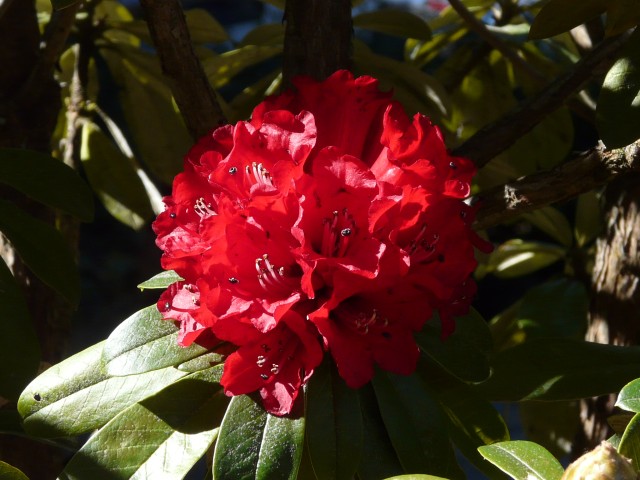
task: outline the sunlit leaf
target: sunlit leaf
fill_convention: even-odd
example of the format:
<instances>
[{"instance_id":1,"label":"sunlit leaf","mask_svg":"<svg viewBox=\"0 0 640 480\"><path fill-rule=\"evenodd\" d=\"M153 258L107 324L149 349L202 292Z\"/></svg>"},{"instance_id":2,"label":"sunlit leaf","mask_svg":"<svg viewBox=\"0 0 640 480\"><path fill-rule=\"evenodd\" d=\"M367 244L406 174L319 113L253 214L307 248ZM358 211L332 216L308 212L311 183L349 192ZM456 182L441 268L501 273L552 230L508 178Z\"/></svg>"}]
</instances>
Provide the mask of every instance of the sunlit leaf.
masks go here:
<instances>
[{"instance_id":1,"label":"sunlit leaf","mask_svg":"<svg viewBox=\"0 0 640 480\"><path fill-rule=\"evenodd\" d=\"M109 377L105 371L102 359L102 352L105 342L101 342L69 358L47 370L30 383L21 395L17 407L24 420L24 428L29 434L44 437L54 437L76 435L98 428L130 405L158 391L182 377L185 373L172 368L155 371L140 375L133 375L125 377Z\"/></svg>"},{"instance_id":2,"label":"sunlit leaf","mask_svg":"<svg viewBox=\"0 0 640 480\"><path fill-rule=\"evenodd\" d=\"M640 414L636 413L627 426L621 437L620 442L617 448L618 453L631 460L633 468L637 471L639 470L640 460Z\"/></svg>"},{"instance_id":3,"label":"sunlit leaf","mask_svg":"<svg viewBox=\"0 0 640 480\"><path fill-rule=\"evenodd\" d=\"M229 83L231 79L243 70L249 67L262 62L278 54L282 51L282 45L247 45L224 53L218 56L205 59L202 63L208 78L214 88L219 88Z\"/></svg>"},{"instance_id":4,"label":"sunlit leaf","mask_svg":"<svg viewBox=\"0 0 640 480\"><path fill-rule=\"evenodd\" d=\"M629 411L637 413L640 413L640 379L635 379L623 387L619 394L616 402L616 406Z\"/></svg>"},{"instance_id":5,"label":"sunlit leaf","mask_svg":"<svg viewBox=\"0 0 640 480\"><path fill-rule=\"evenodd\" d=\"M137 286L140 290L149 289L164 289L168 287L172 284L179 281L183 280L176 272L172 270L167 270L169 271L164 271L141 283Z\"/></svg>"},{"instance_id":6,"label":"sunlit leaf","mask_svg":"<svg viewBox=\"0 0 640 480\"><path fill-rule=\"evenodd\" d=\"M488 460L493 463L509 475L515 480L558 480L562 477L564 470L560 463L544 448L532 442L526 441L509 441L486 446L479 448L480 453Z\"/></svg>"},{"instance_id":7,"label":"sunlit leaf","mask_svg":"<svg viewBox=\"0 0 640 480\"><path fill-rule=\"evenodd\" d=\"M6 236L17 251L24 262L35 275L74 305L78 303L80 294L80 279L74 258L67 243L58 230L48 224L33 217L17 207L13 203L0 199L0 231Z\"/></svg>"},{"instance_id":8,"label":"sunlit leaf","mask_svg":"<svg viewBox=\"0 0 640 480\"><path fill-rule=\"evenodd\" d=\"M207 349L195 343L188 347L181 347L177 342L178 329L173 322L163 320L155 304L135 313L118 326L111 334L105 344L103 355L107 371L112 375L128 375L146 372L176 365L200 355Z\"/></svg>"},{"instance_id":9,"label":"sunlit leaf","mask_svg":"<svg viewBox=\"0 0 640 480\"><path fill-rule=\"evenodd\" d=\"M486 272L489 272L501 278L511 278L528 274L552 264L561 259L565 256L566 252L565 248L543 242L525 241L518 239L511 239L498 246L490 255L485 266Z\"/></svg>"},{"instance_id":10,"label":"sunlit leaf","mask_svg":"<svg viewBox=\"0 0 640 480\"><path fill-rule=\"evenodd\" d=\"M0 479L5 480L29 480L29 478L21 471L17 468L7 463L0 461Z\"/></svg>"},{"instance_id":11,"label":"sunlit leaf","mask_svg":"<svg viewBox=\"0 0 640 480\"><path fill-rule=\"evenodd\" d=\"M78 174L62 162L42 153L23 149L0 148L0 182L24 193L35 200L51 207L59 209L84 221L91 221L93 217L93 199L91 191Z\"/></svg>"}]
</instances>

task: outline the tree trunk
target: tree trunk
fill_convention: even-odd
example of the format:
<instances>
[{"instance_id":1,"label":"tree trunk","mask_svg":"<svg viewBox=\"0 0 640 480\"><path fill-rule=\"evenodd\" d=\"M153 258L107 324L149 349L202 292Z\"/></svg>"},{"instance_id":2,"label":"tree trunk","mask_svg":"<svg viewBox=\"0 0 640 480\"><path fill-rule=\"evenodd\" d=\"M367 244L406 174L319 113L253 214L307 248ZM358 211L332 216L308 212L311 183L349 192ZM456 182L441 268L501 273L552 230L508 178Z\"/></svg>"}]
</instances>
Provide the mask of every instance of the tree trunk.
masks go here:
<instances>
[{"instance_id":1,"label":"tree trunk","mask_svg":"<svg viewBox=\"0 0 640 480\"><path fill-rule=\"evenodd\" d=\"M588 341L618 345L638 345L640 329L640 174L629 174L615 180L607 187L605 197L605 228L596 245L596 257L593 271L589 326L586 337ZM584 451L592 449L613 433L606 420L611 413L616 399L614 394L581 401L582 431L578 432L573 451L575 457L580 456Z\"/></svg>"}]
</instances>

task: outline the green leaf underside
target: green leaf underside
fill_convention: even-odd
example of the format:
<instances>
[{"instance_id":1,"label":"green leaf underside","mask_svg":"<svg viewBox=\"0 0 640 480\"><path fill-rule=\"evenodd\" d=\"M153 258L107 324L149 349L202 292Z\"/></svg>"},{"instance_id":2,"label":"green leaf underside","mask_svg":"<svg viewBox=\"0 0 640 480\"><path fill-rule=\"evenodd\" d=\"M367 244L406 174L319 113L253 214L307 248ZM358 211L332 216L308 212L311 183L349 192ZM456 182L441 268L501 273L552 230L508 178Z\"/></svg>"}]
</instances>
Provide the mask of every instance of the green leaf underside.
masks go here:
<instances>
[{"instance_id":1,"label":"green leaf underside","mask_svg":"<svg viewBox=\"0 0 640 480\"><path fill-rule=\"evenodd\" d=\"M382 418L392 444L405 472L421 472L453 478L463 477L455 461L453 450L450 445L443 415L437 402L420 377L415 374L408 376L393 375L387 372L378 371L372 382Z\"/></svg>"},{"instance_id":2,"label":"green leaf underside","mask_svg":"<svg viewBox=\"0 0 640 480\"><path fill-rule=\"evenodd\" d=\"M25 194L31 198L48 206L59 209L84 221L91 221L93 217L93 197L90 189L77 173L61 161L42 153L23 149L0 148L0 181Z\"/></svg>"},{"instance_id":3,"label":"green leaf underside","mask_svg":"<svg viewBox=\"0 0 640 480\"><path fill-rule=\"evenodd\" d=\"M640 376L640 347L621 347L561 338L543 338L532 340L502 351L495 355L492 361L493 374L488 380L474 387L486 398L497 401L540 400L570 400L600 395L619 391L627 382Z\"/></svg>"},{"instance_id":4,"label":"green leaf underside","mask_svg":"<svg viewBox=\"0 0 640 480\"><path fill-rule=\"evenodd\" d=\"M163 320L155 304L135 313L116 328L107 339L103 353L107 371L111 375L126 375L137 374L179 364L205 353L206 349L196 344L186 347L180 346L177 341L178 329L172 322Z\"/></svg>"},{"instance_id":5,"label":"green leaf underside","mask_svg":"<svg viewBox=\"0 0 640 480\"><path fill-rule=\"evenodd\" d=\"M123 411L100 430L96 435L92 436L67 465L59 479L65 480L90 478L103 479L113 479L182 478L204 454L215 440L219 430L216 426L220 421L228 400L217 382L219 375L214 367L208 371L198 372L177 382L142 402L133 405Z\"/></svg>"},{"instance_id":6,"label":"green leaf underside","mask_svg":"<svg viewBox=\"0 0 640 480\"><path fill-rule=\"evenodd\" d=\"M304 439L305 421L303 415L279 417L268 414L259 403L249 396L241 395L232 398L222 423L214 454L213 472L216 480L251 478L259 480L295 479L302 457Z\"/></svg>"},{"instance_id":7,"label":"green leaf underside","mask_svg":"<svg viewBox=\"0 0 640 480\"><path fill-rule=\"evenodd\" d=\"M640 414L636 413L631 420L624 431L617 449L620 454L630 459L637 472L640 462Z\"/></svg>"},{"instance_id":8,"label":"green leaf underside","mask_svg":"<svg viewBox=\"0 0 640 480\"><path fill-rule=\"evenodd\" d=\"M0 258L0 303L3 309L3 315L0 321L0 366L0 396L13 400L17 399L26 385L36 374L40 359L40 349L38 339L30 317L25 299L11 272L4 262Z\"/></svg>"},{"instance_id":9,"label":"green leaf underside","mask_svg":"<svg viewBox=\"0 0 640 480\"><path fill-rule=\"evenodd\" d=\"M458 378L469 381L478 382L485 380L490 374L488 355L492 348L491 334L485 320L473 309L467 316L456 318L456 331L445 340L441 339L441 330L439 321L435 316L426 324L422 331L415 335L416 341L421 350L433 360Z\"/></svg>"},{"instance_id":10,"label":"green leaf underside","mask_svg":"<svg viewBox=\"0 0 640 480\"><path fill-rule=\"evenodd\" d=\"M307 442L310 459L317 479L329 478L339 480L353 478L361 459L363 436L363 429L359 398L356 390L348 387L335 371L329 360L325 359L322 365L315 370L308 385L306 418L307 426Z\"/></svg>"},{"instance_id":11,"label":"green leaf underside","mask_svg":"<svg viewBox=\"0 0 640 480\"><path fill-rule=\"evenodd\" d=\"M101 342L48 369L27 386L18 402L18 409L24 420L24 428L29 434L49 438L81 434L102 426L117 414L132 404L155 393L178 380L186 374L175 369L168 368L143 374L124 377L110 377L106 374L102 360L102 352L105 342Z\"/></svg>"},{"instance_id":12,"label":"green leaf underside","mask_svg":"<svg viewBox=\"0 0 640 480\"><path fill-rule=\"evenodd\" d=\"M163 289L168 287L172 284L179 281L185 280L174 271L169 269L168 271L164 271L141 283L137 286L140 290L149 289Z\"/></svg>"},{"instance_id":13,"label":"green leaf underside","mask_svg":"<svg viewBox=\"0 0 640 480\"><path fill-rule=\"evenodd\" d=\"M0 461L0 479L5 480L29 480L29 478L21 471L17 468L7 463Z\"/></svg>"},{"instance_id":14,"label":"green leaf underside","mask_svg":"<svg viewBox=\"0 0 640 480\"><path fill-rule=\"evenodd\" d=\"M80 279L76 264L67 243L55 228L33 217L11 203L0 199L0 230L7 237L18 252L23 261L35 275L74 305L78 302L80 294Z\"/></svg>"},{"instance_id":15,"label":"green leaf underside","mask_svg":"<svg viewBox=\"0 0 640 480\"><path fill-rule=\"evenodd\" d=\"M508 441L482 447L478 449L485 458L497 466L515 480L558 480L562 477L564 470L560 463L545 449L536 443L525 441Z\"/></svg>"}]
</instances>

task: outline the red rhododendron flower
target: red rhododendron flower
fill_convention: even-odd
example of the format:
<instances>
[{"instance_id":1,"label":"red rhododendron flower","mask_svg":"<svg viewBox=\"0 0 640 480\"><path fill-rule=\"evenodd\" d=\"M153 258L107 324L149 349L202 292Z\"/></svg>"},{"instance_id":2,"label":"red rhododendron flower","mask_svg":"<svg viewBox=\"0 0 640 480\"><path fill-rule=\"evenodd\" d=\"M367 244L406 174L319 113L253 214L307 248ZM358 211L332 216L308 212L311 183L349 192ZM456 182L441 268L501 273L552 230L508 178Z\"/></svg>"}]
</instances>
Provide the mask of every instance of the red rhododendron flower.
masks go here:
<instances>
[{"instance_id":1,"label":"red rhododendron flower","mask_svg":"<svg viewBox=\"0 0 640 480\"><path fill-rule=\"evenodd\" d=\"M294 80L295 90L265 100L254 111L250 121L220 127L199 141L185 157L184 171L175 178L172 195L165 199L166 209L153 224L165 269L173 269L185 280L171 285L161 296L157 306L165 318L180 323L179 343L186 346L196 342L211 348L224 342L229 353L221 382L229 396L259 391L268 412L279 415L289 413L302 386L329 351L346 383L355 389L369 382L376 367L404 375L414 371L420 353L412 336L437 309L442 319L444 336L454 329L453 317L467 312L476 287L470 276L476 265L473 247L487 247L470 228L474 210L461 201L468 195L475 168L469 160L448 154L440 130L421 114L410 119L388 93L379 91L377 81L370 77L354 78L348 71L339 71L321 83L302 76Z\"/></svg>"}]
</instances>

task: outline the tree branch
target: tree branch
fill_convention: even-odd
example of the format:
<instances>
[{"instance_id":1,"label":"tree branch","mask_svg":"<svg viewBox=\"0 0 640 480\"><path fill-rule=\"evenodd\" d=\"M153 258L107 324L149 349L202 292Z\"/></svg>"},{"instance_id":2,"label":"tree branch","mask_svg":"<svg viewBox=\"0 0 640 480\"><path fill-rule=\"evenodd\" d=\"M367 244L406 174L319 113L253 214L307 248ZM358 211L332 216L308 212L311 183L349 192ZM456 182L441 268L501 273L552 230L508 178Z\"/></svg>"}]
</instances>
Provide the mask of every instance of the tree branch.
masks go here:
<instances>
[{"instance_id":1,"label":"tree branch","mask_svg":"<svg viewBox=\"0 0 640 480\"><path fill-rule=\"evenodd\" d=\"M352 35L351 0L286 0L284 17L286 24L283 56L283 83L285 88L289 86L291 78L299 74L309 75L318 80L322 80L337 70L351 68L351 39Z\"/></svg>"},{"instance_id":2,"label":"tree branch","mask_svg":"<svg viewBox=\"0 0 640 480\"><path fill-rule=\"evenodd\" d=\"M471 200L480 204L473 228L481 230L514 218L522 214L554 203L568 200L607 183L620 174L640 170L640 140L624 148L606 151L602 148L595 148L549 171L530 175L482 193Z\"/></svg>"},{"instance_id":3,"label":"tree branch","mask_svg":"<svg viewBox=\"0 0 640 480\"><path fill-rule=\"evenodd\" d=\"M616 54L626 42L630 35L625 34L607 39L582 59L569 71L511 113L491 124L484 127L452 152L454 155L470 158L480 168L500 153L509 147L559 107L572 95L579 90L590 78L606 71L612 65L616 58Z\"/></svg>"},{"instance_id":4,"label":"tree branch","mask_svg":"<svg viewBox=\"0 0 640 480\"><path fill-rule=\"evenodd\" d=\"M150 33L159 56L163 73L169 78L172 92L190 133L194 139L198 139L214 128L226 122L218 101L201 64L194 52L182 7L179 0L139 0L145 13Z\"/></svg>"}]
</instances>

